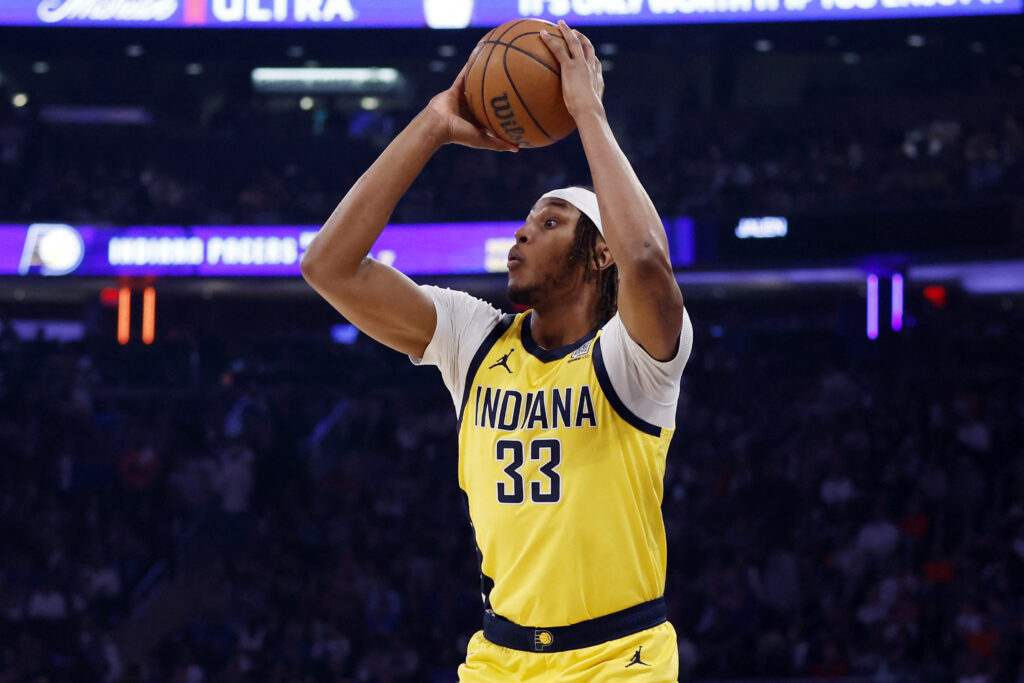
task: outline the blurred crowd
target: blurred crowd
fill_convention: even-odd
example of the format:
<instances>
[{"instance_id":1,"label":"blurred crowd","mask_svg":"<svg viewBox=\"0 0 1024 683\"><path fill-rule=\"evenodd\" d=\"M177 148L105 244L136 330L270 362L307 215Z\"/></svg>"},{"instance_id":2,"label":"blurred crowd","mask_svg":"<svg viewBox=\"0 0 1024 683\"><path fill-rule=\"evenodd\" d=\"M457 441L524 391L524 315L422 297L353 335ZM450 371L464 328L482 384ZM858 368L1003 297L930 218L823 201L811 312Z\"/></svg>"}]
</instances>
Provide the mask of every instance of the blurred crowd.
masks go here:
<instances>
[{"instance_id":1,"label":"blurred crowd","mask_svg":"<svg viewBox=\"0 0 1024 683\"><path fill-rule=\"evenodd\" d=\"M628 91L606 102L614 129L662 215L703 215L742 211L787 213L836 210L859 206L981 201L1020 196L1024 181L1024 99L1020 77L1003 86L889 96L841 98L790 106L698 110L683 95L653 107ZM0 113L0 214L7 222L49 220L120 225L159 224L319 224L414 111L271 111L243 100L225 103L210 116L155 121L147 126L49 124L27 109ZM512 156L448 147L432 161L398 208L396 221L513 220L524 216L535 197L554 187L589 182L589 172L577 138L569 142Z\"/></svg>"},{"instance_id":2,"label":"blurred crowd","mask_svg":"<svg viewBox=\"0 0 1024 683\"><path fill-rule=\"evenodd\" d=\"M232 335L187 328L166 333L151 348L91 338L68 343L18 339L7 324L0 336L0 435L4 460L0 494L0 681L202 682L450 682L481 617L474 545L457 480L454 408L435 371L414 369L405 358L361 337L354 345L335 344L326 334L250 330ZM681 680L804 676L882 681L1024 682L1024 350L1024 307L1016 300L949 300L942 310L912 296L907 330L871 343L861 337L860 319L831 301L689 302L697 337L684 380L666 478L664 511L669 541L667 600L679 636Z\"/></svg>"},{"instance_id":3,"label":"blurred crowd","mask_svg":"<svg viewBox=\"0 0 1024 683\"><path fill-rule=\"evenodd\" d=\"M123 347L93 335L69 343L19 338L5 319L0 337L0 683L450 682L481 617L475 548L456 474L455 412L438 376L365 339L339 345L324 330L256 328L281 300L253 304L246 325L162 329L156 345ZM824 294L819 300L687 300L698 337L684 379L666 479L664 509L669 541L667 601L679 638L681 680L805 677L970 683L1024 680L1024 302L951 297L934 307L915 293L905 331L865 341L861 315ZM684 86L659 101L647 82L616 75L618 94L606 101L613 127L662 215L826 211L856 207L1020 199L1024 191L1024 73L1018 63L983 81L969 78L893 93L808 92L797 102L770 107L698 102ZM0 106L0 223L51 221L106 224L319 224L414 111L280 110L241 96L202 101L167 93L150 126L47 123L39 108ZM520 219L540 193L590 176L578 140L510 156L447 147L431 162L394 213L396 222Z\"/></svg>"}]
</instances>

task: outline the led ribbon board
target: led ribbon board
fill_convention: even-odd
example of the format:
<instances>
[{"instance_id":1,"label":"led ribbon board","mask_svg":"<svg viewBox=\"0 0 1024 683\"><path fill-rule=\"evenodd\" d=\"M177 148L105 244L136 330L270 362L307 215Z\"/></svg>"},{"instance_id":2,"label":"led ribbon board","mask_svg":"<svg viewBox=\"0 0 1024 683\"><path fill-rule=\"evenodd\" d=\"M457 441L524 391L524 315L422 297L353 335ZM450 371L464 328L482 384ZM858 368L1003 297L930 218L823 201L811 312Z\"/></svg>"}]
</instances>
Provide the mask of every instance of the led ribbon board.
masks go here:
<instances>
[{"instance_id":1,"label":"led ribbon board","mask_svg":"<svg viewBox=\"0 0 1024 683\"><path fill-rule=\"evenodd\" d=\"M629 24L652 24L864 19L1001 14L1020 13L1024 0L1 0L0 5L0 25L123 26L241 28L310 28L427 27L439 28L492 27L516 18L537 17L553 21L563 19L575 26Z\"/></svg>"},{"instance_id":2,"label":"led ribbon board","mask_svg":"<svg viewBox=\"0 0 1024 683\"><path fill-rule=\"evenodd\" d=\"M0 225L0 276L70 276L299 277L301 257L318 232L320 226L148 226L113 228L59 224L36 224L28 225ZM374 245L371 256L410 275L462 275L506 272L508 253L515 241L514 234L522 222L486 222L480 223L412 224L388 226ZM666 225L676 265L693 264L693 220L681 217Z\"/></svg>"}]
</instances>

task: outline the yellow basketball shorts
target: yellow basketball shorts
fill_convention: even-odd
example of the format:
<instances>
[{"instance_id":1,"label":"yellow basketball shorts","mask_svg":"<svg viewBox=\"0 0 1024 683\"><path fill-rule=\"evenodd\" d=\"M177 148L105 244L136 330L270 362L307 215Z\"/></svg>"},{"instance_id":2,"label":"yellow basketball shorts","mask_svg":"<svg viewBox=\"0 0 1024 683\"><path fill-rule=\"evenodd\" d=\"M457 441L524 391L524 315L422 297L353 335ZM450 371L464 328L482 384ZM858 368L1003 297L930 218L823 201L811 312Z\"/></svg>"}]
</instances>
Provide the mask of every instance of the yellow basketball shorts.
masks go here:
<instances>
[{"instance_id":1,"label":"yellow basketball shorts","mask_svg":"<svg viewBox=\"0 0 1024 683\"><path fill-rule=\"evenodd\" d=\"M641 681L645 683L676 683L678 676L678 656L676 631L668 621L658 626L593 646L564 652L540 653L522 651L499 646L485 639L482 631L475 633L468 643L466 660L458 669L460 683L544 683L557 681L561 683L596 683Z\"/></svg>"}]
</instances>

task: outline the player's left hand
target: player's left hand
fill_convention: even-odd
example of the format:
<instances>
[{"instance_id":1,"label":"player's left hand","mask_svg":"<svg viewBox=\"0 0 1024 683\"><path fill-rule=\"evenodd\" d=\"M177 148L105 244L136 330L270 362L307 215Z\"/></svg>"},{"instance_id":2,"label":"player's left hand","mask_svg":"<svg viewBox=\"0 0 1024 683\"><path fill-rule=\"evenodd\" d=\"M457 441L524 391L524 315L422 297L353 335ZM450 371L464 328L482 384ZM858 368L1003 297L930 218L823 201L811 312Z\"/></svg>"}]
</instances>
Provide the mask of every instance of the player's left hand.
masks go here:
<instances>
[{"instance_id":1,"label":"player's left hand","mask_svg":"<svg viewBox=\"0 0 1024 683\"><path fill-rule=\"evenodd\" d=\"M564 41L559 40L555 34L545 31L540 32L541 38L560 63L563 95L569 113L576 119L590 111L603 112L602 98L604 89L601 63L590 40L580 32L571 28L563 21L559 21L558 28Z\"/></svg>"}]
</instances>

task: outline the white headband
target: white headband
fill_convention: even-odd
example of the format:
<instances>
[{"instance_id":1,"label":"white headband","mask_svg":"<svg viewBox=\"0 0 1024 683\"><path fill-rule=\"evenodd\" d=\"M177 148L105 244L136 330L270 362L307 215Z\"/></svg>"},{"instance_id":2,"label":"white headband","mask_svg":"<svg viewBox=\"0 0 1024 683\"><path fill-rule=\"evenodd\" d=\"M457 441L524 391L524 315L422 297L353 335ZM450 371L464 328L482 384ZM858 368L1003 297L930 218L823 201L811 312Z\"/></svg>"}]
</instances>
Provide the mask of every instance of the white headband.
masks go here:
<instances>
[{"instance_id":1,"label":"white headband","mask_svg":"<svg viewBox=\"0 0 1024 683\"><path fill-rule=\"evenodd\" d=\"M579 210L593 222L603 238L603 229L596 194L589 190L579 187L570 187L547 192L540 199L551 198L561 199L568 202Z\"/></svg>"}]
</instances>

